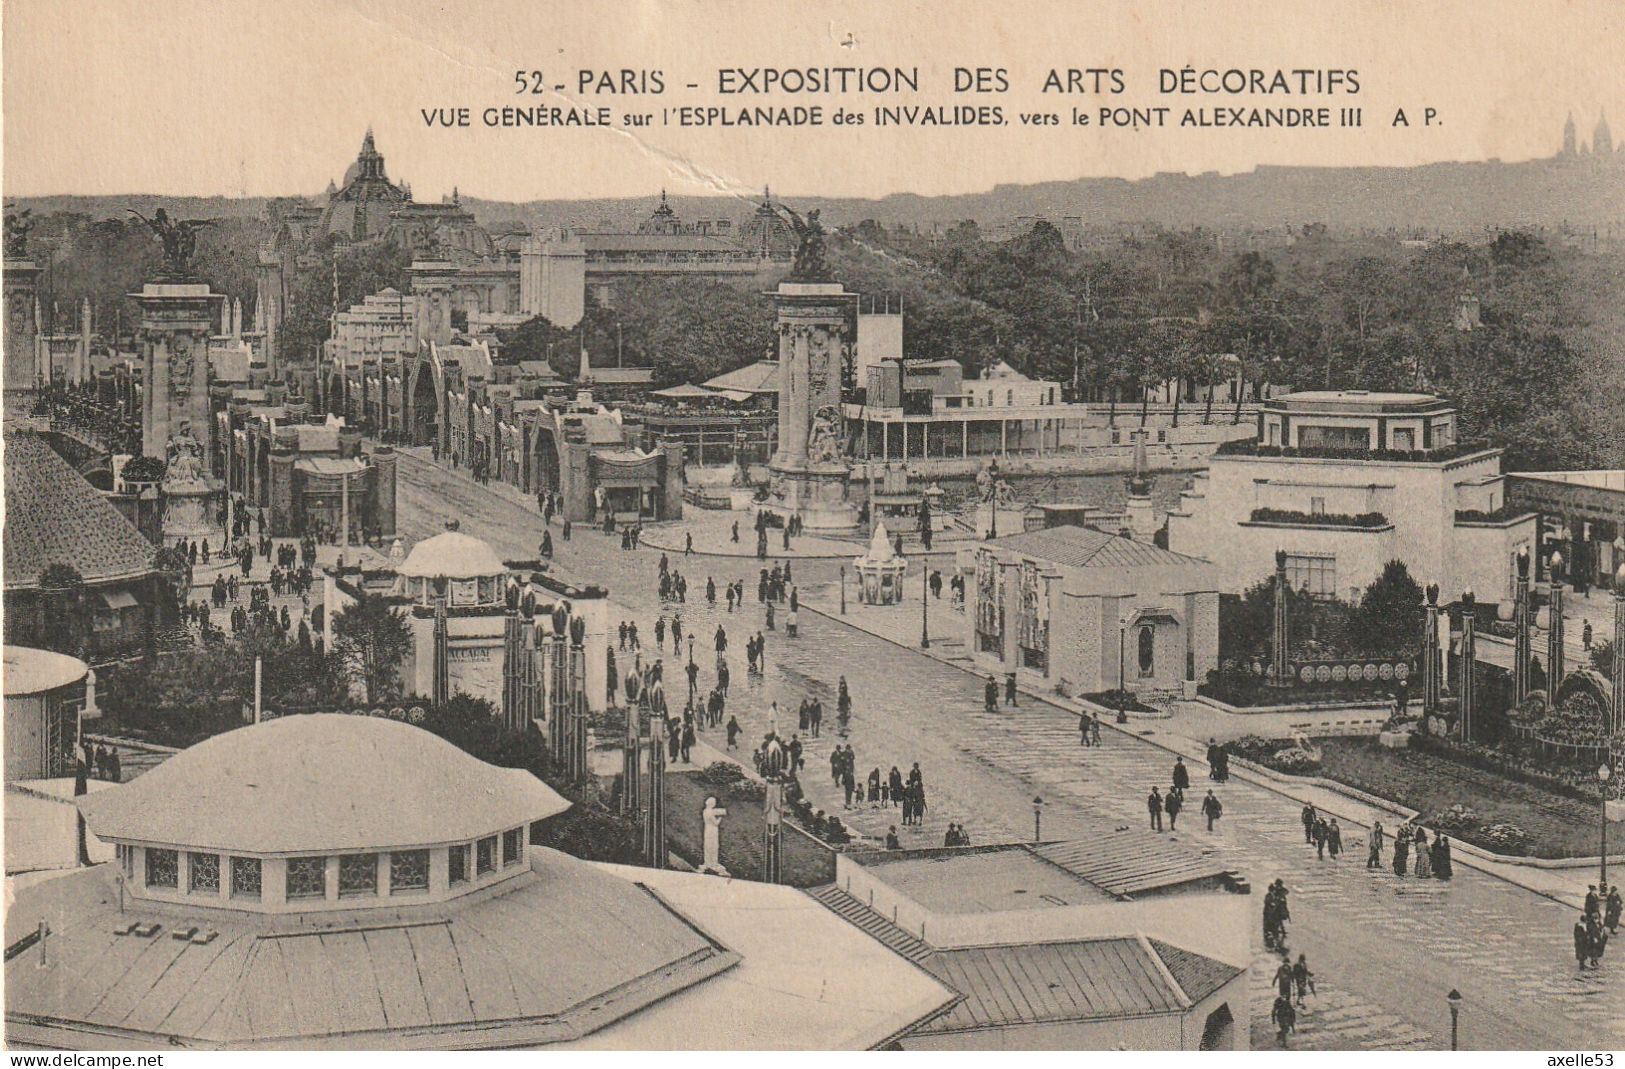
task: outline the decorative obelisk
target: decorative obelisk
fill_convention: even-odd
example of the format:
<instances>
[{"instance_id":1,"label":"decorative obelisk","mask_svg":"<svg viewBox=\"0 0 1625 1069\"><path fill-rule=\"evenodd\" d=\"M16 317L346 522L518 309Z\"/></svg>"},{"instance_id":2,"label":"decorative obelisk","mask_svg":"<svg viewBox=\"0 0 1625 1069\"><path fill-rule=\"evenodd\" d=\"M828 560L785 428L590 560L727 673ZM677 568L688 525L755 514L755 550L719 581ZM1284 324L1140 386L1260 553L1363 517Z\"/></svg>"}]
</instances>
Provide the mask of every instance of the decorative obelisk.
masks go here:
<instances>
[{"instance_id":1,"label":"decorative obelisk","mask_svg":"<svg viewBox=\"0 0 1625 1069\"><path fill-rule=\"evenodd\" d=\"M140 292L129 295L140 309L139 334L143 360L142 452L166 462L166 473L160 488L163 505L162 535L167 543L179 538L224 538L216 519L225 484L213 476L214 428L209 399L209 340L213 333L213 315L222 298L190 270L198 230L212 223L208 220L171 220L161 207L150 220L131 209L163 244L164 268L156 279L146 282Z\"/></svg>"},{"instance_id":2,"label":"decorative obelisk","mask_svg":"<svg viewBox=\"0 0 1625 1069\"><path fill-rule=\"evenodd\" d=\"M816 208L805 219L781 207L800 239L791 274L770 294L776 306L779 362L778 448L769 465L772 481L770 508L787 518L796 515L809 530L844 531L857 527L857 511L848 499L848 478L842 398L842 373L848 350L847 328L854 295L832 278L824 256L824 239Z\"/></svg>"}]
</instances>

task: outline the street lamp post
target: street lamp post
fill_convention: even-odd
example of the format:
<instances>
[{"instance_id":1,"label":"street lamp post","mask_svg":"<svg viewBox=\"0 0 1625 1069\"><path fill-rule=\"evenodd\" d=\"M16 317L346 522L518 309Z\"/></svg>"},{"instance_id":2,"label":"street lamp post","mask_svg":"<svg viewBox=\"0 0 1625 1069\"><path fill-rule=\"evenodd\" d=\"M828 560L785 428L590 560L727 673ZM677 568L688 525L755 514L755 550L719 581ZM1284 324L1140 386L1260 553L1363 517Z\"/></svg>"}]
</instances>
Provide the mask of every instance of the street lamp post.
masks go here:
<instances>
[{"instance_id":1,"label":"street lamp post","mask_svg":"<svg viewBox=\"0 0 1625 1069\"><path fill-rule=\"evenodd\" d=\"M1605 762L1598 767L1598 777L1602 794L1600 827L1599 888L1605 888L1607 884L1607 828L1608 820L1607 803L1608 786L1611 775L1610 766Z\"/></svg>"},{"instance_id":2,"label":"street lamp post","mask_svg":"<svg viewBox=\"0 0 1625 1069\"><path fill-rule=\"evenodd\" d=\"M1042 797L1035 796L1033 800L1034 826L1034 843L1042 842L1041 829L1041 815L1044 804Z\"/></svg>"},{"instance_id":3,"label":"street lamp post","mask_svg":"<svg viewBox=\"0 0 1625 1069\"><path fill-rule=\"evenodd\" d=\"M845 584L845 573L844 564L839 568L840 576L840 614L845 615L847 611Z\"/></svg>"},{"instance_id":4,"label":"street lamp post","mask_svg":"<svg viewBox=\"0 0 1625 1069\"><path fill-rule=\"evenodd\" d=\"M1446 997L1451 1017L1451 1050L1456 1052L1459 1048L1459 1014L1461 1005L1464 1000L1459 991L1453 988Z\"/></svg>"},{"instance_id":5,"label":"street lamp post","mask_svg":"<svg viewBox=\"0 0 1625 1069\"><path fill-rule=\"evenodd\" d=\"M922 566L922 632L920 644L921 649L930 649L930 641L928 627L929 580L929 569L922 554L921 562Z\"/></svg>"}]
</instances>

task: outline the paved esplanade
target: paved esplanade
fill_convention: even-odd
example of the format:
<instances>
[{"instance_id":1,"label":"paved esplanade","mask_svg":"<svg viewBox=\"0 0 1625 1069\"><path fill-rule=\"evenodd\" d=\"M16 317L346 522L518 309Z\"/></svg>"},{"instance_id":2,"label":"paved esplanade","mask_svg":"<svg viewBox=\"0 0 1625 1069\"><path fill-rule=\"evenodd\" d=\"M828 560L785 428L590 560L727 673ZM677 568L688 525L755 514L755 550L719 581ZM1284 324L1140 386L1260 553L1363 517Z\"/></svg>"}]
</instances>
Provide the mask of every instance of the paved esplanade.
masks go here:
<instances>
[{"instance_id":1,"label":"paved esplanade","mask_svg":"<svg viewBox=\"0 0 1625 1069\"><path fill-rule=\"evenodd\" d=\"M1463 992L1462 1044L1474 1048L1592 1049L1625 1045L1625 971L1616 948L1597 972L1577 973L1570 934L1575 911L1457 863L1453 882L1423 881L1364 870L1364 843L1354 843L1339 861L1318 862L1303 841L1298 804L1276 793L1235 779L1219 790L1226 810L1217 835L1206 834L1197 805L1207 786L1205 769L1193 765L1193 790L1177 836L1247 874L1260 904L1263 886L1280 876L1292 890L1292 953L1306 952L1324 990L1339 994L1311 1003L1294 1046L1318 1046L1317 1037L1348 1047L1414 1046L1419 1034L1448 1045L1447 991ZM897 810L843 812L828 777L828 753L835 740L835 680L845 674L855 702L851 738L860 772L920 761L928 790L929 822L904 845L939 845L946 821L961 821L979 843L1031 837L1033 795L1044 797L1044 838L1066 838L1084 833L1083 813L1105 814L1131 829L1145 827L1144 795L1170 781L1171 755L1106 727L1100 750L1079 747L1075 716L1023 695L1021 708L989 717L982 710L981 679L803 609L799 641L767 631L766 676L746 679L743 640L764 624L756 596L757 561L669 555L690 583L683 627L695 635L702 693L715 682L711 638L719 621L729 631L732 695L727 707L744 725L741 755L761 733L769 700L778 700L785 731L802 696L820 697L826 709L824 738L808 742L804 780L815 803L870 834L898 820ZM407 453L400 466L402 529L410 540L435 534L451 517L510 557L532 557L542 530L540 515L509 492L483 487ZM652 649L659 550L623 552L618 541L582 525L567 544L554 523L553 540L559 570L607 584L617 605L610 618L637 618L646 653ZM706 608L706 576L745 580L746 609ZM798 587L832 579L836 563L804 561L794 565ZM685 682L667 645L669 688L680 704ZM720 732L706 732L703 739L721 748ZM1254 1015L1269 1016L1266 1001L1254 1004ZM1364 838L1349 828L1345 841Z\"/></svg>"}]
</instances>

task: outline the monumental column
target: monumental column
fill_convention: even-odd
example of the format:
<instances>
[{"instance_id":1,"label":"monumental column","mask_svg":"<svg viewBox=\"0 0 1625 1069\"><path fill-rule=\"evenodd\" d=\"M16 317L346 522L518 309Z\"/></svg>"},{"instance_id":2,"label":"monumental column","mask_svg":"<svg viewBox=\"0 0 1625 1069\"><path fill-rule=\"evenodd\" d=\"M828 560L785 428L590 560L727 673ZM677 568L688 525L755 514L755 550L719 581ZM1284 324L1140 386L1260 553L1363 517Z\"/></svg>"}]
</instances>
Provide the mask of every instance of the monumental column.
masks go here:
<instances>
[{"instance_id":1,"label":"monumental column","mask_svg":"<svg viewBox=\"0 0 1625 1069\"><path fill-rule=\"evenodd\" d=\"M841 402L843 365L848 351L847 326L854 296L832 279L824 256L823 233L816 208L805 219L784 208L801 240L790 275L770 294L776 306L779 362L778 448L769 465L772 478L772 508L786 518L798 515L806 528L816 530L851 530L857 526L857 513L847 496L849 466L845 458L844 420Z\"/></svg>"},{"instance_id":2,"label":"monumental column","mask_svg":"<svg viewBox=\"0 0 1625 1069\"><path fill-rule=\"evenodd\" d=\"M25 414L34 394L40 385L36 364L38 321L38 281L42 270L28 257L27 238L33 226L30 209L7 209L4 220L4 264L3 279L5 310L3 388L6 401L6 419Z\"/></svg>"},{"instance_id":3,"label":"monumental column","mask_svg":"<svg viewBox=\"0 0 1625 1069\"><path fill-rule=\"evenodd\" d=\"M166 461L166 473L161 487L164 539L220 537L223 533L215 521L224 484L211 473L215 432L209 397L209 340L213 332L213 313L221 298L192 273L190 260L195 250L196 231L211 223L207 220L171 220L160 207L151 221L133 211L163 244L164 268L157 278L145 283L141 291L130 295L139 308L139 335L144 367L142 453Z\"/></svg>"}]
</instances>

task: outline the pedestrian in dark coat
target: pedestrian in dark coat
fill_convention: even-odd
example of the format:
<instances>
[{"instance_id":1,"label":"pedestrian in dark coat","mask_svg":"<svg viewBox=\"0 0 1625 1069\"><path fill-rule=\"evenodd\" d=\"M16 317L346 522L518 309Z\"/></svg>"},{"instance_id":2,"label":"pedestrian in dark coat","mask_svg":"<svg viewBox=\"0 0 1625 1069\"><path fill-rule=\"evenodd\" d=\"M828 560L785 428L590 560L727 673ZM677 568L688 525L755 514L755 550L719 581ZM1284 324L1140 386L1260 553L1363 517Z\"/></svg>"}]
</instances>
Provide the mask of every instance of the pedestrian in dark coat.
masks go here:
<instances>
[{"instance_id":1,"label":"pedestrian in dark coat","mask_svg":"<svg viewBox=\"0 0 1625 1069\"><path fill-rule=\"evenodd\" d=\"M1150 823L1152 830L1162 831L1162 819L1163 801L1158 789L1153 787L1146 801Z\"/></svg>"},{"instance_id":2,"label":"pedestrian in dark coat","mask_svg":"<svg viewBox=\"0 0 1625 1069\"><path fill-rule=\"evenodd\" d=\"M730 750L736 748L737 739L741 729L736 717L730 715L728 723L726 726L727 738L727 745Z\"/></svg>"},{"instance_id":3,"label":"pedestrian in dark coat","mask_svg":"<svg viewBox=\"0 0 1625 1069\"><path fill-rule=\"evenodd\" d=\"M1303 826L1306 844L1314 844L1314 828L1317 818L1314 806L1305 804L1301 813L1301 821Z\"/></svg>"},{"instance_id":4,"label":"pedestrian in dark coat","mask_svg":"<svg viewBox=\"0 0 1625 1069\"><path fill-rule=\"evenodd\" d=\"M1182 791L1188 789L1190 785L1189 773L1183 762L1182 757L1176 756L1172 777L1172 783L1174 787Z\"/></svg>"},{"instance_id":5,"label":"pedestrian in dark coat","mask_svg":"<svg viewBox=\"0 0 1625 1069\"><path fill-rule=\"evenodd\" d=\"M1441 880L1450 880L1453 876L1453 864L1451 854L1451 849L1448 839L1441 834L1435 840L1432 853L1433 873L1435 878Z\"/></svg>"},{"instance_id":6,"label":"pedestrian in dark coat","mask_svg":"<svg viewBox=\"0 0 1625 1069\"><path fill-rule=\"evenodd\" d=\"M1290 998L1277 997L1272 1008L1271 1019L1277 1026L1277 1040L1280 1047L1285 1048L1287 1044L1287 1037L1295 1028L1296 1013L1291 1002Z\"/></svg>"},{"instance_id":7,"label":"pedestrian in dark coat","mask_svg":"<svg viewBox=\"0 0 1625 1069\"><path fill-rule=\"evenodd\" d=\"M1176 830L1178 815L1182 808L1182 795L1176 789L1170 789L1164 799L1164 807L1167 813L1169 822L1169 831Z\"/></svg>"},{"instance_id":8,"label":"pedestrian in dark coat","mask_svg":"<svg viewBox=\"0 0 1625 1069\"><path fill-rule=\"evenodd\" d=\"M1212 832L1215 823L1222 814L1222 804L1210 789L1202 803L1202 811L1207 823L1207 831Z\"/></svg>"}]
</instances>

